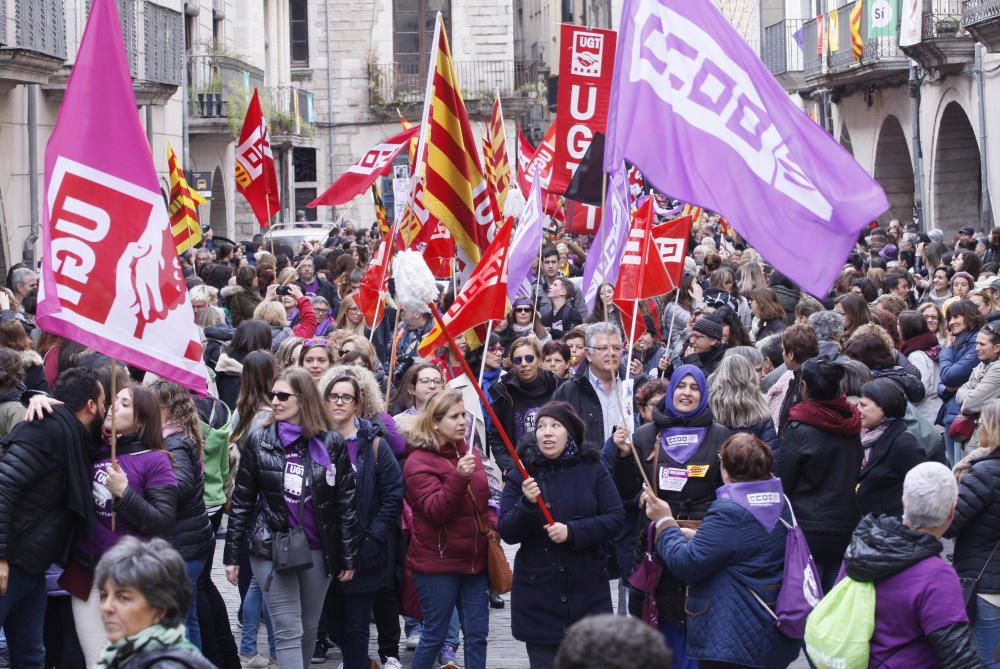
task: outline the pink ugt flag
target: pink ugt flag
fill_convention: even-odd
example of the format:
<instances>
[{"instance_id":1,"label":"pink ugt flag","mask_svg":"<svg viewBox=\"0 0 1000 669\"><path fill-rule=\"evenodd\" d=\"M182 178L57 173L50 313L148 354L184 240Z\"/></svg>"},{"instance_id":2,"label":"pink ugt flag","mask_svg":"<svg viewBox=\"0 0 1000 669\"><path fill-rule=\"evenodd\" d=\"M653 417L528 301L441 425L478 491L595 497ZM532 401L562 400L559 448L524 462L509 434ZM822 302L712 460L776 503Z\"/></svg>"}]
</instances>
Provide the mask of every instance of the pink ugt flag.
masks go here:
<instances>
[{"instance_id":1,"label":"pink ugt flag","mask_svg":"<svg viewBox=\"0 0 1000 669\"><path fill-rule=\"evenodd\" d=\"M45 195L43 213L41 281L37 318L40 327L202 393L207 392L202 347L171 234L167 210L156 173L150 147L139 120L115 0L95 0L56 123L45 152Z\"/></svg>"}]
</instances>

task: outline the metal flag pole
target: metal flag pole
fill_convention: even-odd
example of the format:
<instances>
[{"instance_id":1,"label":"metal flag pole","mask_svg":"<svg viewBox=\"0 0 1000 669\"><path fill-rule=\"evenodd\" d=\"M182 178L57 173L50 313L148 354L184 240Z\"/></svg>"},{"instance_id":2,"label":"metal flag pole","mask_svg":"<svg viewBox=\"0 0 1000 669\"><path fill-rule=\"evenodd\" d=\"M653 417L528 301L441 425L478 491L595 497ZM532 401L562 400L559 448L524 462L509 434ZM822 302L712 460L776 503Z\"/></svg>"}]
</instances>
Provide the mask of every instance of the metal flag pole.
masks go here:
<instances>
[{"instance_id":1,"label":"metal flag pole","mask_svg":"<svg viewBox=\"0 0 1000 669\"><path fill-rule=\"evenodd\" d=\"M481 385L484 377L486 365L486 357L488 353L490 337L491 337L493 325L493 320L488 320L487 329L484 343L482 360L478 380L479 384Z\"/></svg>"},{"instance_id":2,"label":"metal flag pole","mask_svg":"<svg viewBox=\"0 0 1000 669\"><path fill-rule=\"evenodd\" d=\"M117 444L116 423L117 374L117 360L112 357L111 368L111 379L110 383L111 391L111 422L110 451L111 463L113 470L118 468L116 449ZM115 510L112 510L111 519L111 531L115 532L116 518Z\"/></svg>"}]
</instances>

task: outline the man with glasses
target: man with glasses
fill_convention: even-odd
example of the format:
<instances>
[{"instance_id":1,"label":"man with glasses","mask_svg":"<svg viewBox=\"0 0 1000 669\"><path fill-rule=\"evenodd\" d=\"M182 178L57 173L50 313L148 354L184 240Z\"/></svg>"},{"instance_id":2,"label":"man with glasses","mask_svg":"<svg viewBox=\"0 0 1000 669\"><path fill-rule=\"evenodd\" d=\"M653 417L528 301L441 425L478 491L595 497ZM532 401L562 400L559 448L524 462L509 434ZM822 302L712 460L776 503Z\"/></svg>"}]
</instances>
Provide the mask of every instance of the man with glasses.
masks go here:
<instances>
[{"instance_id":1,"label":"man with glasses","mask_svg":"<svg viewBox=\"0 0 1000 669\"><path fill-rule=\"evenodd\" d=\"M316 275L315 262L312 256L307 256L297 265L299 279L295 282L302 290L303 294L310 297L317 296L325 298L333 314L338 312L340 304L340 297L332 284Z\"/></svg>"},{"instance_id":2,"label":"man with glasses","mask_svg":"<svg viewBox=\"0 0 1000 669\"><path fill-rule=\"evenodd\" d=\"M689 340L688 355L679 361L675 359L674 364L675 368L681 364L693 364L702 369L706 377L716 370L725 353L726 345L722 343L723 333L723 324L710 316L701 316L694 325Z\"/></svg>"},{"instance_id":3,"label":"man with glasses","mask_svg":"<svg viewBox=\"0 0 1000 669\"><path fill-rule=\"evenodd\" d=\"M573 377L562 384L552 396L552 401L565 401L572 405L586 426L586 441L601 445L612 436L615 427L623 425L622 404L616 395L620 390L618 380L624 350L622 334L616 326L603 321L587 326L585 333L585 360L580 363Z\"/></svg>"}]
</instances>

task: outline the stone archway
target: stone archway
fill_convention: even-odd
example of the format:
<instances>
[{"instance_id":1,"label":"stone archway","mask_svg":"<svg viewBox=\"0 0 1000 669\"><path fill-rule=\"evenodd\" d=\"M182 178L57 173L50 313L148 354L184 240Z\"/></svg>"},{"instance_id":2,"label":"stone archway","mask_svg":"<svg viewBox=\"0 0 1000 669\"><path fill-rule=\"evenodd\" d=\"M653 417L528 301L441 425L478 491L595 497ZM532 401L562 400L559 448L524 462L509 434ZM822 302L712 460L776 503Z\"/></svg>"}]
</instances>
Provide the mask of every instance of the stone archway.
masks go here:
<instances>
[{"instance_id":1,"label":"stone archway","mask_svg":"<svg viewBox=\"0 0 1000 669\"><path fill-rule=\"evenodd\" d=\"M889 203L889 210L879 218L880 223L886 223L893 218L905 222L912 221L915 190L912 165L907 141L899 121L894 115L888 115L884 121L876 144L874 177L884 189Z\"/></svg>"},{"instance_id":2,"label":"stone archway","mask_svg":"<svg viewBox=\"0 0 1000 669\"><path fill-rule=\"evenodd\" d=\"M842 124L839 143L853 156L854 155L851 137L846 123Z\"/></svg>"},{"instance_id":3,"label":"stone archway","mask_svg":"<svg viewBox=\"0 0 1000 669\"><path fill-rule=\"evenodd\" d=\"M212 180L212 198L210 204L210 208L209 221L214 235L227 236L227 221L225 185L223 174L221 167L216 167Z\"/></svg>"},{"instance_id":4,"label":"stone archway","mask_svg":"<svg viewBox=\"0 0 1000 669\"><path fill-rule=\"evenodd\" d=\"M933 187L934 217L935 225L945 231L946 237L955 232L962 226L971 225L978 228L981 208L980 152L973 128L965 112L959 104L953 101L946 106L940 120L935 148Z\"/></svg>"}]
</instances>

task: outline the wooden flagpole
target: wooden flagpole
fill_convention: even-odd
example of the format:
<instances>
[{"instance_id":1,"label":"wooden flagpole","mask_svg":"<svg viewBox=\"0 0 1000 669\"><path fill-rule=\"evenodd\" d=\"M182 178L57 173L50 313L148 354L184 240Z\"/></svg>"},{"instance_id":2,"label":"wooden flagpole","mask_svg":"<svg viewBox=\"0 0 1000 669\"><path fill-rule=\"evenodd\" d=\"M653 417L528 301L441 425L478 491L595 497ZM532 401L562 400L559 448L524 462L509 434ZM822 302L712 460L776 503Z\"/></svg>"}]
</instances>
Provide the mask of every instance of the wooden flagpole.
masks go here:
<instances>
[{"instance_id":1,"label":"wooden flagpole","mask_svg":"<svg viewBox=\"0 0 1000 669\"><path fill-rule=\"evenodd\" d=\"M112 357L111 368L111 379L110 383L111 401L111 431L110 440L111 464L113 469L117 468L116 446L117 446L116 404L117 392L117 360ZM115 532L116 518L115 510L112 510L111 521L111 531Z\"/></svg>"}]
</instances>

